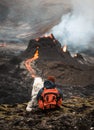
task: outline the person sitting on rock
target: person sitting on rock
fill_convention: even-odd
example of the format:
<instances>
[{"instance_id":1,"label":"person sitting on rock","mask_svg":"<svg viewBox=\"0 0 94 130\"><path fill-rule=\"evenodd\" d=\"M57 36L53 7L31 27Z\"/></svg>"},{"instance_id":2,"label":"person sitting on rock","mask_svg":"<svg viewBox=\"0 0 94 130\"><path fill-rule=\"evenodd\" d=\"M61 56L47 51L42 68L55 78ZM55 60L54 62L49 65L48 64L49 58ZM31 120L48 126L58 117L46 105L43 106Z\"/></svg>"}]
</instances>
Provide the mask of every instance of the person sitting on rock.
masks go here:
<instances>
[{"instance_id":1,"label":"person sitting on rock","mask_svg":"<svg viewBox=\"0 0 94 130\"><path fill-rule=\"evenodd\" d=\"M62 91L58 88L57 87L55 83L55 78L53 76L49 76L47 80L44 81L44 87L40 89L37 95L38 107L44 110L45 109L50 109L60 107L62 104L63 99L63 95Z\"/></svg>"},{"instance_id":2,"label":"person sitting on rock","mask_svg":"<svg viewBox=\"0 0 94 130\"><path fill-rule=\"evenodd\" d=\"M50 95L55 97L54 95L55 92L55 96L57 93L58 97L58 102L56 102L57 107L58 106L62 105L63 95L62 91L60 91L57 87L56 89L55 78L52 76L50 76L46 79L48 80L42 81L44 80L40 77L36 77L34 80L33 87L31 95L31 99L28 104L26 108L26 111L30 112L36 108L37 107L39 107L40 109L39 103L40 105L40 100L41 96L44 91L45 87L47 90L53 91L50 93L53 93L53 95ZM56 98L55 100L57 100Z\"/></svg>"}]
</instances>

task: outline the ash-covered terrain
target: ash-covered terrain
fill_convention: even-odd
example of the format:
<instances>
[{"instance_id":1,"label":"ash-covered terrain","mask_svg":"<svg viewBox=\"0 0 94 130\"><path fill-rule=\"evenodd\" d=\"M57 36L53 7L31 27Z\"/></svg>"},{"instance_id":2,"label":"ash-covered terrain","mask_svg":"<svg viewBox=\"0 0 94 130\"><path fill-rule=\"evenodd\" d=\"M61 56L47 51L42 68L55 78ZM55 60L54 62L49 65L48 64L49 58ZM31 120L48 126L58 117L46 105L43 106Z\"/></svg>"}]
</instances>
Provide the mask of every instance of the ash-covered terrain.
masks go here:
<instances>
[{"instance_id":1,"label":"ash-covered terrain","mask_svg":"<svg viewBox=\"0 0 94 130\"><path fill-rule=\"evenodd\" d=\"M0 48L0 90L0 111L1 109L0 116L0 128L7 130L12 129L17 130L24 129L22 130L37 129L49 129L53 130L58 129L71 129L69 130L78 129L76 130L85 129L89 130L94 128L94 75L93 77L94 71L94 67L93 58L79 54L72 56L68 49L69 48L62 47L58 40L52 35L45 36L30 40L27 47L26 46L20 47L22 46L17 45L15 49L8 48L9 44ZM31 90L32 90L33 79L25 67L24 62L27 59L33 57L34 53L38 47L39 58L35 61L30 64L36 72L37 76L41 76L45 80L47 76L51 75L55 76L58 87L63 91L64 97L63 105L61 109L53 111L48 111L44 112L38 109L31 113L27 113L25 109L27 103L30 99ZM13 46L13 44L10 45Z\"/></svg>"}]
</instances>

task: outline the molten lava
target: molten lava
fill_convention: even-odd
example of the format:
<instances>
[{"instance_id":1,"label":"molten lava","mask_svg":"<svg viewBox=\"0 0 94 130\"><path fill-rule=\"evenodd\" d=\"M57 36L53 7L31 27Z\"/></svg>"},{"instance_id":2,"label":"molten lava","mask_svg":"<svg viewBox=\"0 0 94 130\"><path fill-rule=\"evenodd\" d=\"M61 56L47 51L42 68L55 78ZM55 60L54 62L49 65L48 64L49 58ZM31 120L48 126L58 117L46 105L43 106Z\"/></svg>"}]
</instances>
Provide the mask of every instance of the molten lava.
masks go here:
<instances>
[{"instance_id":1,"label":"molten lava","mask_svg":"<svg viewBox=\"0 0 94 130\"><path fill-rule=\"evenodd\" d=\"M67 45L64 45L62 49L63 49L63 52L66 52L67 50Z\"/></svg>"},{"instance_id":2,"label":"molten lava","mask_svg":"<svg viewBox=\"0 0 94 130\"><path fill-rule=\"evenodd\" d=\"M0 43L0 47L5 47L6 45L6 43L2 43L1 45Z\"/></svg>"},{"instance_id":3,"label":"molten lava","mask_svg":"<svg viewBox=\"0 0 94 130\"><path fill-rule=\"evenodd\" d=\"M31 67L31 62L36 61L34 60L38 59L39 55L38 48L37 46L37 50L35 52L34 56L31 58L26 60L25 62L25 66L26 68L30 73L33 79L34 78L36 77L36 73L34 69Z\"/></svg>"},{"instance_id":4,"label":"molten lava","mask_svg":"<svg viewBox=\"0 0 94 130\"><path fill-rule=\"evenodd\" d=\"M74 54L74 57L77 57L77 54Z\"/></svg>"},{"instance_id":5,"label":"molten lava","mask_svg":"<svg viewBox=\"0 0 94 130\"><path fill-rule=\"evenodd\" d=\"M43 36L46 38L49 36L46 34Z\"/></svg>"},{"instance_id":6,"label":"molten lava","mask_svg":"<svg viewBox=\"0 0 94 130\"><path fill-rule=\"evenodd\" d=\"M54 39L54 38L53 34L46 34L41 37L42 38L47 38ZM41 38L36 38L36 41L39 41L40 39Z\"/></svg>"},{"instance_id":7,"label":"molten lava","mask_svg":"<svg viewBox=\"0 0 94 130\"><path fill-rule=\"evenodd\" d=\"M36 41L39 41L39 38L36 38Z\"/></svg>"},{"instance_id":8,"label":"molten lava","mask_svg":"<svg viewBox=\"0 0 94 130\"><path fill-rule=\"evenodd\" d=\"M53 35L54 34L46 34L42 37L48 38L48 37L52 39L54 38Z\"/></svg>"}]
</instances>

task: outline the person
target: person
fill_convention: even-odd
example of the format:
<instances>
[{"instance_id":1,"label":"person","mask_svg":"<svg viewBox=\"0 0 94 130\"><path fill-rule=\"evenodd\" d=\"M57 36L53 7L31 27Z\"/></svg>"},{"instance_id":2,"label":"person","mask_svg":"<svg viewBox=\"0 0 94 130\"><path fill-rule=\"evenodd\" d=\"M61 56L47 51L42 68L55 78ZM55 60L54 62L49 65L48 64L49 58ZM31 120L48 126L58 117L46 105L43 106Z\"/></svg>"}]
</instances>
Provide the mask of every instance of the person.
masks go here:
<instances>
[{"instance_id":1,"label":"person","mask_svg":"<svg viewBox=\"0 0 94 130\"><path fill-rule=\"evenodd\" d=\"M43 86L39 91L37 95L37 100L38 100L42 92L43 92L44 86L48 89L50 88L54 88L55 86L55 82L54 84L55 80L52 76L50 77L48 77L48 79L44 81L44 85Z\"/></svg>"},{"instance_id":2,"label":"person","mask_svg":"<svg viewBox=\"0 0 94 130\"><path fill-rule=\"evenodd\" d=\"M37 99L36 98L38 93L41 88L43 88L44 81L43 80L41 77L36 77L34 80L34 81L31 94L31 99L28 103L26 109L26 111L30 112L36 108L37 106Z\"/></svg>"},{"instance_id":3,"label":"person","mask_svg":"<svg viewBox=\"0 0 94 130\"><path fill-rule=\"evenodd\" d=\"M54 94L56 95L56 94L59 95L59 99L60 101L58 101L59 103L55 103L58 104L57 106L59 106L62 105L62 100L63 100L63 92L60 90L55 83L55 77L54 76L49 76L47 79L47 80L44 81L44 85L43 88L40 89L37 95L37 100L40 108L41 107L42 108L43 107L43 104L42 101L39 100L45 98L45 96L43 96L49 94L50 96L46 98L49 98L47 100L50 99L51 100L51 98L53 99L54 96ZM42 93L44 92L45 94ZM57 100L56 98L55 100ZM42 104L42 106L40 104ZM44 102L44 100L43 101ZM45 91L45 92L44 91ZM52 96L52 97L51 97ZM52 103L53 104L53 103ZM44 109L44 108L43 109Z\"/></svg>"},{"instance_id":4,"label":"person","mask_svg":"<svg viewBox=\"0 0 94 130\"><path fill-rule=\"evenodd\" d=\"M48 76L48 77L45 81L40 77L36 77L34 80L32 91L31 95L31 99L28 103L26 109L26 111L30 112L36 108L38 107L38 101L41 95L44 90L44 87L46 87L46 89L54 89L56 87L55 80L54 76ZM63 99L63 95L62 91L61 91L57 88L59 92L60 97Z\"/></svg>"}]
</instances>

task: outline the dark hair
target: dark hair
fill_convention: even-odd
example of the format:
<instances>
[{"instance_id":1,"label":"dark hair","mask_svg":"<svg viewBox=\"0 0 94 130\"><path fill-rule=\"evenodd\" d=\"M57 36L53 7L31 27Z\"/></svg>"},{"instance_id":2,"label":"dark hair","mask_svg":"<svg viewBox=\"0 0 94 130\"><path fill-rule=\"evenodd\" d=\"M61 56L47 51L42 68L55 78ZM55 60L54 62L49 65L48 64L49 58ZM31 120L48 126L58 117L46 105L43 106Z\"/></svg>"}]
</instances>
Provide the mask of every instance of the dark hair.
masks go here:
<instances>
[{"instance_id":1,"label":"dark hair","mask_svg":"<svg viewBox=\"0 0 94 130\"><path fill-rule=\"evenodd\" d=\"M55 85L52 81L46 80L44 83L44 87L48 88L48 89L56 87L55 86Z\"/></svg>"}]
</instances>

